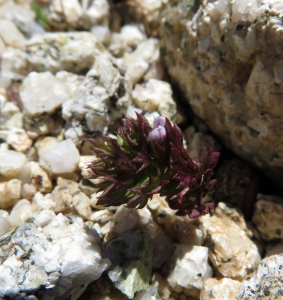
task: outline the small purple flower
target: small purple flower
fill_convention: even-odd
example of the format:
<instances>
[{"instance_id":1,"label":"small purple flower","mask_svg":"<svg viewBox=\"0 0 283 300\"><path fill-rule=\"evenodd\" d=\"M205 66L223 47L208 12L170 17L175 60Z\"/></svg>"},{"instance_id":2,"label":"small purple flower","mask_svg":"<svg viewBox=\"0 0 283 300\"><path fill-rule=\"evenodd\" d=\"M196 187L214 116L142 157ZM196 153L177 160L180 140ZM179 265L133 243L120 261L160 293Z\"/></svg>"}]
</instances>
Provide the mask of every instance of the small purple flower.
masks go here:
<instances>
[{"instance_id":1,"label":"small purple flower","mask_svg":"<svg viewBox=\"0 0 283 300\"><path fill-rule=\"evenodd\" d=\"M159 126L165 127L166 122L165 118L158 117L156 118L155 118L153 122L154 126L153 128L155 129L156 128Z\"/></svg>"},{"instance_id":2,"label":"small purple flower","mask_svg":"<svg viewBox=\"0 0 283 300\"><path fill-rule=\"evenodd\" d=\"M149 141L157 143L161 143L166 137L166 131L164 127L162 126L158 126L158 127L154 129L149 133L148 137Z\"/></svg>"},{"instance_id":3,"label":"small purple flower","mask_svg":"<svg viewBox=\"0 0 283 300\"><path fill-rule=\"evenodd\" d=\"M164 118L162 118L159 117L154 119L154 125L153 130L149 133L148 137L149 141L157 143L161 143L166 137L166 131L165 127L166 121Z\"/></svg>"}]
</instances>

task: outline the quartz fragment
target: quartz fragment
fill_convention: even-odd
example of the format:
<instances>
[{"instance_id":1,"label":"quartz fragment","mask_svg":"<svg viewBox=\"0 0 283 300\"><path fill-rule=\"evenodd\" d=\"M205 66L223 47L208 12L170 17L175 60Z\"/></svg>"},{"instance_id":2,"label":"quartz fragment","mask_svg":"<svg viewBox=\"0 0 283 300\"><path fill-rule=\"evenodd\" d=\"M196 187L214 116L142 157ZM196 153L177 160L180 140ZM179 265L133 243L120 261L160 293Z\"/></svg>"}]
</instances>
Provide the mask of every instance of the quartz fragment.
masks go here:
<instances>
[{"instance_id":1,"label":"quartz fragment","mask_svg":"<svg viewBox=\"0 0 283 300\"><path fill-rule=\"evenodd\" d=\"M6 139L7 143L11 145L13 148L19 152L21 152L25 153L31 146L33 142L32 139L30 139L25 130L16 128L14 128L9 131Z\"/></svg>"},{"instance_id":2,"label":"quartz fragment","mask_svg":"<svg viewBox=\"0 0 283 300\"><path fill-rule=\"evenodd\" d=\"M1 56L1 66L0 83L3 82L2 86L7 87L11 84L12 80L23 80L27 74L28 73L28 69L26 55L24 51L18 48L6 47Z\"/></svg>"},{"instance_id":3,"label":"quartz fragment","mask_svg":"<svg viewBox=\"0 0 283 300\"><path fill-rule=\"evenodd\" d=\"M64 102L69 99L69 93L65 84L49 72L45 72L41 73L32 72L24 79L22 87L20 93L22 104L23 104L24 114L31 118L45 113L51 114L57 108Z\"/></svg>"},{"instance_id":4,"label":"quartz fragment","mask_svg":"<svg viewBox=\"0 0 283 300\"><path fill-rule=\"evenodd\" d=\"M7 182L1 182L0 185L0 208L9 208L13 206L20 198L21 194L21 181L17 179L13 179Z\"/></svg>"},{"instance_id":5,"label":"quartz fragment","mask_svg":"<svg viewBox=\"0 0 283 300\"><path fill-rule=\"evenodd\" d=\"M244 231L239 228L234 222L228 219L221 219L216 216L204 220L203 224L206 236L205 243L209 249L209 256L215 268L224 276L240 281L250 272L254 270L260 262L260 256L257 247L247 236Z\"/></svg>"},{"instance_id":6,"label":"quartz fragment","mask_svg":"<svg viewBox=\"0 0 283 300\"><path fill-rule=\"evenodd\" d=\"M10 228L9 215L7 211L1 209L0 212L0 238L9 231Z\"/></svg>"},{"instance_id":7,"label":"quartz fragment","mask_svg":"<svg viewBox=\"0 0 283 300\"><path fill-rule=\"evenodd\" d=\"M125 24L121 29L121 34L123 38L130 47L136 48L138 45L140 43L146 39L146 37L145 35L140 29L137 25L129 24ZM140 27L142 26L140 23Z\"/></svg>"},{"instance_id":8,"label":"quartz fragment","mask_svg":"<svg viewBox=\"0 0 283 300\"><path fill-rule=\"evenodd\" d=\"M283 222L282 218L283 212L283 206L282 197L277 199L273 196L267 196L258 194L258 201L256 202L255 209L252 219L253 224L254 223L262 238L267 241L274 239L283 239Z\"/></svg>"},{"instance_id":9,"label":"quartz fragment","mask_svg":"<svg viewBox=\"0 0 283 300\"><path fill-rule=\"evenodd\" d=\"M283 270L282 266L283 264L283 255L275 255L267 258L263 259L256 271L252 275L245 278L240 287L240 290L236 298L238 300L250 299L252 300L261 299L265 300L282 299L283 294L282 283Z\"/></svg>"},{"instance_id":10,"label":"quartz fragment","mask_svg":"<svg viewBox=\"0 0 283 300\"><path fill-rule=\"evenodd\" d=\"M25 223L32 215L33 213L33 209L31 204L30 201L24 199L19 201L18 201L11 211L9 217L10 229L13 230L18 226Z\"/></svg>"},{"instance_id":11,"label":"quartz fragment","mask_svg":"<svg viewBox=\"0 0 283 300\"><path fill-rule=\"evenodd\" d=\"M231 279L232 278L210 278L205 281L204 287L201 291L200 296L200 300L211 300L215 299L230 300L235 300L236 297L239 291L239 289L241 284L239 281Z\"/></svg>"},{"instance_id":12,"label":"quartz fragment","mask_svg":"<svg viewBox=\"0 0 283 300\"><path fill-rule=\"evenodd\" d=\"M70 215L66 217L61 214L56 216L53 212L47 210L43 210L34 215L28 222L18 227L0 248L1 257L0 264L0 297L6 297L16 299L50 299L77 299L84 291L89 283L99 278L104 270L109 266L109 259L102 259L99 238L95 231L87 227L79 217Z\"/></svg>"},{"instance_id":13,"label":"quartz fragment","mask_svg":"<svg viewBox=\"0 0 283 300\"><path fill-rule=\"evenodd\" d=\"M30 36L32 32L32 28L34 24L35 15L34 11L30 8L30 3L25 1L21 1L16 3L13 1L7 0L9 1L3 1L1 2L2 4L0 8L0 14L1 18L7 19L13 21L19 30L27 36Z\"/></svg>"},{"instance_id":14,"label":"quartz fragment","mask_svg":"<svg viewBox=\"0 0 283 300\"><path fill-rule=\"evenodd\" d=\"M177 244L174 252L171 258L169 259L167 268L169 268L169 275L167 279L171 287L175 287L179 285L186 288L190 289L191 288L202 289L204 285L205 280L212 276L212 269L208 263L208 249L207 247L188 245L181 244Z\"/></svg>"},{"instance_id":15,"label":"quartz fragment","mask_svg":"<svg viewBox=\"0 0 283 300\"><path fill-rule=\"evenodd\" d=\"M67 139L55 145L51 148L40 155L40 165L45 169L51 174L57 174L70 173L74 172L77 168L79 161L80 157L79 152L71 139Z\"/></svg>"},{"instance_id":16,"label":"quartz fragment","mask_svg":"<svg viewBox=\"0 0 283 300\"><path fill-rule=\"evenodd\" d=\"M25 44L25 38L22 33L21 33L13 22L9 20L5 19L0 19L0 35L6 45L9 46L17 48L23 48Z\"/></svg>"},{"instance_id":17,"label":"quartz fragment","mask_svg":"<svg viewBox=\"0 0 283 300\"><path fill-rule=\"evenodd\" d=\"M151 274L152 248L150 238L146 232L140 231L134 232L126 232L121 234L116 238L112 240L108 243L104 252L103 256L109 258L112 264L111 269L108 274L109 278L113 281L114 285L131 299L134 297L135 292L146 289L149 284Z\"/></svg>"},{"instance_id":18,"label":"quartz fragment","mask_svg":"<svg viewBox=\"0 0 283 300\"><path fill-rule=\"evenodd\" d=\"M17 177L22 167L27 160L26 155L22 153L16 151L10 150L1 151L3 150L0 151L0 179L3 180L7 180L12 179Z\"/></svg>"},{"instance_id":19,"label":"quartz fragment","mask_svg":"<svg viewBox=\"0 0 283 300\"><path fill-rule=\"evenodd\" d=\"M51 26L61 30L68 29L81 29L88 30L94 25L101 24L108 25L109 11L109 3L105 0L92 0L87 2L81 2L77 0L51 0L49 8L48 20Z\"/></svg>"},{"instance_id":20,"label":"quartz fragment","mask_svg":"<svg viewBox=\"0 0 283 300\"><path fill-rule=\"evenodd\" d=\"M123 58L124 62L127 67L127 72L134 86L142 77L148 69L151 63L156 62L159 58L159 40L151 38L144 41L139 44L135 51L127 55Z\"/></svg>"}]
</instances>

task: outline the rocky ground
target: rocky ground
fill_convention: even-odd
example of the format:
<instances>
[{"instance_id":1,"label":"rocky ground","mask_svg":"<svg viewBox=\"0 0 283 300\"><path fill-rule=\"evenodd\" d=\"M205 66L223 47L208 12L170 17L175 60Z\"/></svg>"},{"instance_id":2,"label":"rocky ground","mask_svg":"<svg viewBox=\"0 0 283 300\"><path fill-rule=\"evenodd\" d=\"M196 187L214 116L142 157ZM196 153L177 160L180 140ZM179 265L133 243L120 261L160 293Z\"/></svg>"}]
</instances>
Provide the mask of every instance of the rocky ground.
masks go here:
<instances>
[{"instance_id":1,"label":"rocky ground","mask_svg":"<svg viewBox=\"0 0 283 300\"><path fill-rule=\"evenodd\" d=\"M283 251L283 199L272 185L260 183L269 181L264 176L276 169L275 186L283 182L280 176L282 153L280 139L276 140L283 123L279 116L281 80L280 57L272 65L272 77L269 68L264 71L268 81L260 72L260 85L271 84L271 77L277 80L272 86L273 96L270 111L266 103L261 106L251 91L256 84L258 66L273 59L255 51L259 51L261 35L255 35L263 13L268 21L264 30L274 30L271 43L280 43L278 32L282 32L281 27L283 8L279 1L251 1L250 7L242 1L232 5L224 0L200 4L196 1L145 1L109 2L105 0L78 1L74 0L0 0L0 195L0 299L144 300L153 299L175 300L246 299L283 299ZM182 126L187 151L192 159L201 161L204 150L210 146L223 154L214 176L218 181L215 193L206 197L217 204L216 209L209 214L196 219L176 216L162 197L155 195L145 208L139 210L116 207L105 208L97 205L96 181L87 179L87 166L93 159L89 138L114 134L122 117L135 118L135 111L143 114L151 124L156 116L166 117ZM231 45L235 46L243 73L248 67L252 75L246 90L243 81L250 79L243 76L241 83L231 80L227 91L227 80L236 72L224 73L230 63L226 62L218 74L219 53L215 49L216 29L232 38L234 29L228 20L242 26L231 44L222 48L232 57ZM225 148L222 142L235 152L263 170L259 172ZM177 105L183 97L187 98L197 116L187 107ZM252 101L252 107L239 101L246 91ZM193 55L190 51L194 41L198 46ZM179 89L173 91L170 78ZM238 122L240 114L246 122ZM201 63L197 74L198 58ZM242 138L237 140L236 130ZM256 147L250 145L257 141Z\"/></svg>"}]
</instances>

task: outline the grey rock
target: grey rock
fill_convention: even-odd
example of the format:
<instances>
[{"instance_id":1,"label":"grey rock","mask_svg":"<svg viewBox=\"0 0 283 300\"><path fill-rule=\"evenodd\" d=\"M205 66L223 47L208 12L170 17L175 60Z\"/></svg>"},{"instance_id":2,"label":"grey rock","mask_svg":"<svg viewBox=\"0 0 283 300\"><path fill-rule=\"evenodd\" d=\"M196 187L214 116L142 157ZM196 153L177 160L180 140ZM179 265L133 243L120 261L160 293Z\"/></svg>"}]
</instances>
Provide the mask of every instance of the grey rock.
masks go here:
<instances>
[{"instance_id":1,"label":"grey rock","mask_svg":"<svg viewBox=\"0 0 283 300\"><path fill-rule=\"evenodd\" d=\"M63 32L59 33L49 33L42 35L32 37L26 44L26 53L30 69L39 72L49 71L53 74L60 70L63 70L75 73L79 73L84 70L91 68L92 64L94 63L95 55L104 50L102 44L95 39L94 35L88 32Z\"/></svg>"},{"instance_id":2,"label":"grey rock","mask_svg":"<svg viewBox=\"0 0 283 300\"><path fill-rule=\"evenodd\" d=\"M24 224L19 226L15 231L1 239L0 244L0 297L6 297L14 299L46 299L50 300L54 299L58 300L66 298L76 300L83 292L89 283L99 278L104 270L109 266L109 260L101 258L100 241L96 232L85 225L80 217L70 215L65 217L61 214L56 216L52 211L44 210L37 213Z\"/></svg>"},{"instance_id":3,"label":"grey rock","mask_svg":"<svg viewBox=\"0 0 283 300\"><path fill-rule=\"evenodd\" d=\"M124 69L118 66L117 61L110 54L104 53L97 58L93 67L87 74L86 78L78 93L74 97L63 104L62 111L63 117L67 122L67 128L65 136L72 139L77 144L81 143L82 139L86 134L91 137L107 133L108 125L118 120L125 114L128 107L131 103L131 85L125 74Z\"/></svg>"},{"instance_id":4,"label":"grey rock","mask_svg":"<svg viewBox=\"0 0 283 300\"><path fill-rule=\"evenodd\" d=\"M240 287L239 293L236 299L238 300L251 299L249 300L257 299L270 300L283 299L283 285L282 281L283 273L283 255L275 255L267 258L263 259L258 268L252 275L245 278Z\"/></svg>"},{"instance_id":5,"label":"grey rock","mask_svg":"<svg viewBox=\"0 0 283 300\"><path fill-rule=\"evenodd\" d=\"M102 257L108 257L112 264L111 269L108 274L114 285L131 299L133 298L136 292L147 289L151 277L152 263L152 246L150 237L146 232L140 231L134 232L126 232L121 234L116 238L112 240L108 243Z\"/></svg>"}]
</instances>

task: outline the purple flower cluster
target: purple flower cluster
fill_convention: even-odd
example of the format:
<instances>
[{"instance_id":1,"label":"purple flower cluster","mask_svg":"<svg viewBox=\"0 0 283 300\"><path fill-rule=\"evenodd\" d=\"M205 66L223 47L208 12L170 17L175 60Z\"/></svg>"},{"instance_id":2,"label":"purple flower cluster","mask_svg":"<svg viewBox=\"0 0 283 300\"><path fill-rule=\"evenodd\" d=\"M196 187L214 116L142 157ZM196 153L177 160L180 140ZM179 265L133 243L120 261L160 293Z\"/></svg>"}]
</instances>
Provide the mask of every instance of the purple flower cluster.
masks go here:
<instances>
[{"instance_id":1,"label":"purple flower cluster","mask_svg":"<svg viewBox=\"0 0 283 300\"><path fill-rule=\"evenodd\" d=\"M212 192L216 180L211 180L211 174L218 161L220 153L214 152L209 148L204 154L202 163L192 160L183 146L183 136L181 130L176 124L172 125L168 119L160 118L155 118L153 129L145 118L137 113L137 121L123 118L123 125L118 128L116 140L105 136L92 140L94 153L97 158L88 167L91 178L99 178L104 179L98 185L102 193L98 198L98 204L106 206L115 206L125 204L130 208L143 208L147 202L154 194L158 193L165 198L171 208L177 210L176 214L183 216L188 215L191 219L208 213L214 207L214 203L203 203L202 200L207 194Z\"/></svg>"}]
</instances>

